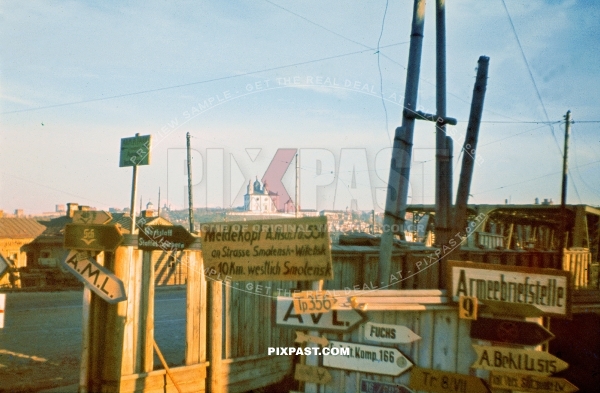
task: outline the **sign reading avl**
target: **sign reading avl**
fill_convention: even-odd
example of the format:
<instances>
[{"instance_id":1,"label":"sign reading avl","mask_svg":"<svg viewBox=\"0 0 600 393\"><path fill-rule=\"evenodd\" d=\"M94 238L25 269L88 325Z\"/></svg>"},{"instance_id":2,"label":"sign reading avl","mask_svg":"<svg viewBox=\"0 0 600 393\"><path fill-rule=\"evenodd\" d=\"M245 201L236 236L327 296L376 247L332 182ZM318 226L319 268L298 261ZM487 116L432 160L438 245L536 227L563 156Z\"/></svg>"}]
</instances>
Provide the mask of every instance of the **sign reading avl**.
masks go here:
<instances>
[{"instance_id":1,"label":"sign reading avl","mask_svg":"<svg viewBox=\"0 0 600 393\"><path fill-rule=\"evenodd\" d=\"M124 238L116 225L101 225L91 224L87 225L77 224L68 224L65 226L64 243L64 248L70 249L100 251L114 251Z\"/></svg>"},{"instance_id":2,"label":"sign reading avl","mask_svg":"<svg viewBox=\"0 0 600 393\"><path fill-rule=\"evenodd\" d=\"M188 247L195 239L184 227L179 225L175 226L161 225L163 226L145 226L140 232L138 236L138 248L144 250L163 250L165 251L182 250Z\"/></svg>"},{"instance_id":3,"label":"sign reading avl","mask_svg":"<svg viewBox=\"0 0 600 393\"><path fill-rule=\"evenodd\" d=\"M71 250L61 262L62 266L72 273L74 276L103 299L109 303L113 304L127 299L122 281L106 268L98 264L90 252Z\"/></svg>"},{"instance_id":4,"label":"sign reading avl","mask_svg":"<svg viewBox=\"0 0 600 393\"><path fill-rule=\"evenodd\" d=\"M333 278L329 237L326 217L307 217L303 218L202 224L201 228L202 236L202 243L205 271L215 271L222 278L230 281L273 280L305 280L310 281Z\"/></svg>"},{"instance_id":5,"label":"sign reading avl","mask_svg":"<svg viewBox=\"0 0 600 393\"><path fill-rule=\"evenodd\" d=\"M534 306L546 315L566 318L570 318L570 273L553 269L534 268L451 261L449 263L448 275L449 291L456 302L460 296L468 296L475 297L484 304L487 300L491 301L517 305L529 305Z\"/></svg>"},{"instance_id":6,"label":"sign reading avl","mask_svg":"<svg viewBox=\"0 0 600 393\"><path fill-rule=\"evenodd\" d=\"M330 340L329 348L348 348L350 351L350 355L342 356L323 356L323 366L347 370L369 373L397 376L411 368L413 365L402 353L395 348L375 346Z\"/></svg>"},{"instance_id":7,"label":"sign reading avl","mask_svg":"<svg viewBox=\"0 0 600 393\"><path fill-rule=\"evenodd\" d=\"M365 318L362 314L353 309L347 310L334 310L324 313L299 314L295 312L293 301L291 297L277 297L276 302L276 324L280 326L310 330L328 331L340 333L349 332L359 325Z\"/></svg>"},{"instance_id":8,"label":"sign reading avl","mask_svg":"<svg viewBox=\"0 0 600 393\"><path fill-rule=\"evenodd\" d=\"M138 136L121 139L120 156L120 167L146 165L150 165L151 135L146 135L142 136Z\"/></svg>"}]
</instances>

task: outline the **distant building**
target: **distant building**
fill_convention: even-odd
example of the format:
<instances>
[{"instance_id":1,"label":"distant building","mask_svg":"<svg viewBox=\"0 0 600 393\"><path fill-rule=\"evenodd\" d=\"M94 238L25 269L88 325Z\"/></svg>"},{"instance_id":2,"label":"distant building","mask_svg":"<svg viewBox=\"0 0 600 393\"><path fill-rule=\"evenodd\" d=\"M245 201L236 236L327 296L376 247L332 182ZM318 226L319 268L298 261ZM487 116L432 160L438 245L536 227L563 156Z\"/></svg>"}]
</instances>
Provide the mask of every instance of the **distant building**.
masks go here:
<instances>
[{"instance_id":1,"label":"distant building","mask_svg":"<svg viewBox=\"0 0 600 393\"><path fill-rule=\"evenodd\" d=\"M1 256L8 264L10 269L9 273L0 278L0 286L11 286L20 287L21 283L19 282L17 269L28 267L28 257L26 247L31 242L47 228L36 221L36 220L28 218L8 218L0 216L0 252Z\"/></svg>"},{"instance_id":2,"label":"distant building","mask_svg":"<svg viewBox=\"0 0 600 393\"><path fill-rule=\"evenodd\" d=\"M266 182L261 186L260 182L257 178L254 183L249 182L247 188L247 192L244 196L244 211L256 213L278 213L277 207L279 200L279 194L268 190L268 186Z\"/></svg>"}]
</instances>

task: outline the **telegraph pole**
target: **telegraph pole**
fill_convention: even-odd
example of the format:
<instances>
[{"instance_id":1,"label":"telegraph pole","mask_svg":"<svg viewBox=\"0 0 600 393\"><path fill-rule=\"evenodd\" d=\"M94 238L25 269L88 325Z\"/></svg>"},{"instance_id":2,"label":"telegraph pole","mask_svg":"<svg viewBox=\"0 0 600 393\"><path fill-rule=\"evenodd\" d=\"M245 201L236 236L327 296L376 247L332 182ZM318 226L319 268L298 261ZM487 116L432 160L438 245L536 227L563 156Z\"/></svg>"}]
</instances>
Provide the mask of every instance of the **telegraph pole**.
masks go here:
<instances>
[{"instance_id":1,"label":"telegraph pole","mask_svg":"<svg viewBox=\"0 0 600 393\"><path fill-rule=\"evenodd\" d=\"M298 154L295 155L296 166L296 170L295 197L295 217L298 218L299 216L299 164L299 159Z\"/></svg>"},{"instance_id":2,"label":"telegraph pole","mask_svg":"<svg viewBox=\"0 0 600 393\"><path fill-rule=\"evenodd\" d=\"M561 214L560 237L559 235L560 243L560 249L561 263L563 258L565 248L567 247L565 234L566 230L566 218L567 220L566 211L567 188L568 182L568 149L570 132L571 118L571 111L568 110L565 117L565 130L563 154L562 188L561 197Z\"/></svg>"},{"instance_id":3,"label":"telegraph pole","mask_svg":"<svg viewBox=\"0 0 600 393\"><path fill-rule=\"evenodd\" d=\"M194 233L193 206L192 178L191 159L190 134L189 131L186 135L187 145L187 161L188 183L188 194L189 216L189 229L190 233Z\"/></svg>"},{"instance_id":4,"label":"telegraph pole","mask_svg":"<svg viewBox=\"0 0 600 393\"><path fill-rule=\"evenodd\" d=\"M402 124L395 132L386 199L378 267L378 282L384 287L390 283L391 275L391 261L394 235L393 228L398 227L398 232L403 233L404 217L406 212L409 177L416 109L424 29L425 11L425 0L415 0L413 12L405 92L404 106Z\"/></svg>"}]
</instances>

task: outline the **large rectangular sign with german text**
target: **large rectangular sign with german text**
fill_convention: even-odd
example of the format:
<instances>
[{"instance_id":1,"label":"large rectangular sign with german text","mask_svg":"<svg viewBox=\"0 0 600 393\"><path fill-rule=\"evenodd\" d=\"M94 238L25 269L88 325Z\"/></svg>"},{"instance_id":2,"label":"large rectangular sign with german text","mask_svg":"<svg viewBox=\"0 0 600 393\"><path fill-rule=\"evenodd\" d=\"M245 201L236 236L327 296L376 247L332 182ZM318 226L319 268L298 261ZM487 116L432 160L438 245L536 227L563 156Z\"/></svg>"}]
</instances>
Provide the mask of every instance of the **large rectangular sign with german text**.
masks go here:
<instances>
[{"instance_id":1,"label":"large rectangular sign with german text","mask_svg":"<svg viewBox=\"0 0 600 393\"><path fill-rule=\"evenodd\" d=\"M333 278L330 245L326 217L307 217L295 219L281 219L257 221L230 222L205 224L201 225L203 255L206 274L214 279L230 281L301 280L309 281Z\"/></svg>"},{"instance_id":2,"label":"large rectangular sign with german text","mask_svg":"<svg viewBox=\"0 0 600 393\"><path fill-rule=\"evenodd\" d=\"M467 296L476 297L484 306L486 301L506 303L516 305L528 305L539 309L543 315L557 317L570 318L570 299L571 293L569 272L553 269L536 268L465 262L449 261L448 278L449 291L456 302L460 296Z\"/></svg>"}]
</instances>

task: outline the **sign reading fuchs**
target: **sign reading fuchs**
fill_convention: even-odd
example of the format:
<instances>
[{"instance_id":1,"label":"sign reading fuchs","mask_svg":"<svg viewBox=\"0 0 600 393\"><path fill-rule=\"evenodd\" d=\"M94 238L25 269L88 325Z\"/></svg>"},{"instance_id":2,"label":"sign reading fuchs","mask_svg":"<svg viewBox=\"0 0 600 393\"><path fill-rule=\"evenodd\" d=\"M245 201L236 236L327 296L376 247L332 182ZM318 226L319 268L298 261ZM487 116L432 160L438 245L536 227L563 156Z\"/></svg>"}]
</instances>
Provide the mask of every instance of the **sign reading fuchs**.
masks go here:
<instances>
[{"instance_id":1,"label":"sign reading fuchs","mask_svg":"<svg viewBox=\"0 0 600 393\"><path fill-rule=\"evenodd\" d=\"M71 250L61 262L63 266L75 276L79 280L103 299L109 303L113 304L121 301L126 300L126 296L123 282L111 272L98 263L90 252Z\"/></svg>"},{"instance_id":2,"label":"sign reading fuchs","mask_svg":"<svg viewBox=\"0 0 600 393\"><path fill-rule=\"evenodd\" d=\"M365 325L364 336L367 340L380 342L383 343L390 343L407 344L422 338L405 326L384 324L369 322Z\"/></svg>"},{"instance_id":3,"label":"sign reading fuchs","mask_svg":"<svg viewBox=\"0 0 600 393\"><path fill-rule=\"evenodd\" d=\"M151 135L146 135L142 136L138 136L121 139L120 154L120 167L146 165L150 165Z\"/></svg>"},{"instance_id":4,"label":"sign reading fuchs","mask_svg":"<svg viewBox=\"0 0 600 393\"><path fill-rule=\"evenodd\" d=\"M80 224L68 224L65 226L64 239L64 248L70 249L100 251L114 251L124 238L116 225L104 225L90 224L86 225Z\"/></svg>"},{"instance_id":5,"label":"sign reading fuchs","mask_svg":"<svg viewBox=\"0 0 600 393\"><path fill-rule=\"evenodd\" d=\"M411 371L409 386L413 389L421 391L440 393L488 393L489 390L480 378L472 376L431 369L426 369L414 367Z\"/></svg>"},{"instance_id":6,"label":"sign reading fuchs","mask_svg":"<svg viewBox=\"0 0 600 393\"><path fill-rule=\"evenodd\" d=\"M568 363L546 352L504 347L496 347L473 345L474 350L477 354L477 359L471 367L481 369L493 371L501 371L516 372L526 374L533 374L545 376L559 372L568 368Z\"/></svg>"},{"instance_id":7,"label":"sign reading fuchs","mask_svg":"<svg viewBox=\"0 0 600 393\"><path fill-rule=\"evenodd\" d=\"M550 269L484 264L465 262L450 261L448 272L449 291L456 302L460 296L467 296L476 297L483 305L487 301L518 305L531 305L538 309L547 316L570 318L570 272Z\"/></svg>"},{"instance_id":8,"label":"sign reading fuchs","mask_svg":"<svg viewBox=\"0 0 600 393\"><path fill-rule=\"evenodd\" d=\"M327 356L323 356L323 366L347 370L370 373L397 376L411 368L413 365L400 351L395 348L374 346L329 340L329 348L348 348L350 351L350 355Z\"/></svg>"},{"instance_id":9,"label":"sign reading fuchs","mask_svg":"<svg viewBox=\"0 0 600 393\"><path fill-rule=\"evenodd\" d=\"M138 248L144 250L180 251L188 247L195 239L183 226L179 225L174 226L164 225L159 225L155 226L144 226L138 236Z\"/></svg>"},{"instance_id":10,"label":"sign reading fuchs","mask_svg":"<svg viewBox=\"0 0 600 393\"><path fill-rule=\"evenodd\" d=\"M214 272L225 280L236 281L292 280L309 281L333 278L329 236L326 217L308 217L304 218L203 224L201 227L203 252L205 271Z\"/></svg>"},{"instance_id":11,"label":"sign reading fuchs","mask_svg":"<svg viewBox=\"0 0 600 393\"><path fill-rule=\"evenodd\" d=\"M324 313L297 314L295 310L292 298L288 297L276 297L276 324L280 326L310 330L328 331L341 333L350 331L357 327L365 319L364 315L354 309L346 310L334 310Z\"/></svg>"},{"instance_id":12,"label":"sign reading fuchs","mask_svg":"<svg viewBox=\"0 0 600 393\"><path fill-rule=\"evenodd\" d=\"M510 373L501 373L495 372L490 375L490 384L492 388L511 390L516 390L520 392L542 392L546 393L551 392L557 392L568 393L577 392L579 389L574 385L564 378L546 377L542 377L531 375L526 375Z\"/></svg>"}]
</instances>

